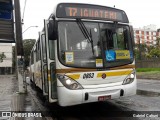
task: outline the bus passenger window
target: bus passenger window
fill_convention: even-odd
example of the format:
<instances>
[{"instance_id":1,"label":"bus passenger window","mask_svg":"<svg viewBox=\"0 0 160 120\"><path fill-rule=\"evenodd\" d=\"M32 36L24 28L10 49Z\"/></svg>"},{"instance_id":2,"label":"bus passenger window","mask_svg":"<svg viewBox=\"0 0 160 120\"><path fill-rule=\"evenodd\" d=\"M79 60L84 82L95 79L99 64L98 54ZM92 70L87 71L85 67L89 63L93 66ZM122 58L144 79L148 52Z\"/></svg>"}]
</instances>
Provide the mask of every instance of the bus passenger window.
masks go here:
<instances>
[{"instance_id":1,"label":"bus passenger window","mask_svg":"<svg viewBox=\"0 0 160 120\"><path fill-rule=\"evenodd\" d=\"M114 44L113 41L114 43L113 39L113 35L112 30L108 29L107 28L106 32L108 44L107 44L109 49L113 49L114 48Z\"/></svg>"},{"instance_id":2,"label":"bus passenger window","mask_svg":"<svg viewBox=\"0 0 160 120\"><path fill-rule=\"evenodd\" d=\"M105 29L105 32L101 32L103 33L103 40L104 44L103 44L105 49L109 49L107 50L111 49L118 50L123 50L128 49L127 41L128 35L127 37L128 33L127 35L127 29L121 28L117 28L115 31L111 29Z\"/></svg>"},{"instance_id":3,"label":"bus passenger window","mask_svg":"<svg viewBox=\"0 0 160 120\"><path fill-rule=\"evenodd\" d=\"M127 34L127 30L123 28L118 28L117 31L118 44L118 48L122 50L129 48L127 46L127 38L128 38Z\"/></svg>"}]
</instances>

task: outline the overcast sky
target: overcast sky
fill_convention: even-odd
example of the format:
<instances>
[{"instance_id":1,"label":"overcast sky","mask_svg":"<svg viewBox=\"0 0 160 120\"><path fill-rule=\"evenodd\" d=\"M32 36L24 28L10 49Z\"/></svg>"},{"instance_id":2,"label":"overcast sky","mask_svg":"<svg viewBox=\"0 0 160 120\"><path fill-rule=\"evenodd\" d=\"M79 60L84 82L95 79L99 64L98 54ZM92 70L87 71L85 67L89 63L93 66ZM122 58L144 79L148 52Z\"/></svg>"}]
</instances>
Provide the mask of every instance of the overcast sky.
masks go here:
<instances>
[{"instance_id":1,"label":"overcast sky","mask_svg":"<svg viewBox=\"0 0 160 120\"><path fill-rule=\"evenodd\" d=\"M115 5L116 8L124 10L127 14L130 22L133 26L135 28L137 28L152 24L156 25L158 29L159 27L160 29L160 12L159 14L160 8L160 0L27 0L26 5L25 13L24 16L24 20L23 31L27 29L28 27L33 26L38 26L38 28L34 27L30 28L25 32L23 34L23 39L37 39L38 37L38 32L42 30L43 26L43 20L48 18L50 14L51 14L53 10L55 5L60 2L77 2L86 3L97 4L112 7ZM23 18L23 13L25 0L20 0L21 4L21 12Z\"/></svg>"}]
</instances>

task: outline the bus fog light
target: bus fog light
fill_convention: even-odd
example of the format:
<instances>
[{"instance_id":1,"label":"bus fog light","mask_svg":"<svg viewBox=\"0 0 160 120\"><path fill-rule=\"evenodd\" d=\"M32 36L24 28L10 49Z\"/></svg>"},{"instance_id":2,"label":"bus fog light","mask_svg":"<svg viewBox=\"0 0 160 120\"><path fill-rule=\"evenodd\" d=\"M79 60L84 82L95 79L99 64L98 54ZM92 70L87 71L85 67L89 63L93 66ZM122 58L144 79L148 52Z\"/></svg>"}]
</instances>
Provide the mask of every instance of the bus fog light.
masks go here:
<instances>
[{"instance_id":1,"label":"bus fog light","mask_svg":"<svg viewBox=\"0 0 160 120\"><path fill-rule=\"evenodd\" d=\"M72 89L77 89L78 88L78 84L74 83L71 85Z\"/></svg>"},{"instance_id":2,"label":"bus fog light","mask_svg":"<svg viewBox=\"0 0 160 120\"><path fill-rule=\"evenodd\" d=\"M80 84L75 80L74 80L71 78L65 75L57 75L58 78L63 85L67 88L71 90L83 89L84 88L80 85L82 84Z\"/></svg>"}]
</instances>

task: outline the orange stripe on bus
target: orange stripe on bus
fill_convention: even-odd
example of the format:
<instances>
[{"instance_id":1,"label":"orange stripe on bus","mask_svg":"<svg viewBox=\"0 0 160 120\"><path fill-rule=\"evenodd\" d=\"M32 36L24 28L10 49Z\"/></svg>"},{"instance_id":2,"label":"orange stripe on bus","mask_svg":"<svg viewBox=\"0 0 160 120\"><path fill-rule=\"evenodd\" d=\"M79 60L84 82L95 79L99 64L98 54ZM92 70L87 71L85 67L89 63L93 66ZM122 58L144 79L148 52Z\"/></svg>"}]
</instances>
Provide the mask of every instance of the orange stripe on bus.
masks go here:
<instances>
[{"instance_id":1,"label":"orange stripe on bus","mask_svg":"<svg viewBox=\"0 0 160 120\"><path fill-rule=\"evenodd\" d=\"M73 79L79 79L80 78L80 74L74 74L72 75L66 75L69 77Z\"/></svg>"},{"instance_id":2,"label":"orange stripe on bus","mask_svg":"<svg viewBox=\"0 0 160 120\"><path fill-rule=\"evenodd\" d=\"M102 77L102 74L107 74L105 75L109 77L114 76L118 76L127 75L131 73L133 71L131 70L125 70L127 71L123 71L109 72L102 72L97 74L97 78Z\"/></svg>"}]
</instances>

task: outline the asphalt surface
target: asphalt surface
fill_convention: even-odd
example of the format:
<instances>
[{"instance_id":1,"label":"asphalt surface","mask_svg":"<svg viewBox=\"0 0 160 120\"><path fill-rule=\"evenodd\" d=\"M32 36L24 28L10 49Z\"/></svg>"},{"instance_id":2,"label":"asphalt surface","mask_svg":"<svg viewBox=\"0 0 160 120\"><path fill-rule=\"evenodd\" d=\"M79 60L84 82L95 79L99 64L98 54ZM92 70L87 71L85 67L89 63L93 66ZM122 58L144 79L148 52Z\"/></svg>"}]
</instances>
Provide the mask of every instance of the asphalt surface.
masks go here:
<instances>
[{"instance_id":1,"label":"asphalt surface","mask_svg":"<svg viewBox=\"0 0 160 120\"><path fill-rule=\"evenodd\" d=\"M66 120L114 120L159 120L160 118L159 118L160 114L159 113L160 109L159 98L158 91L148 91L152 89L148 89L154 87L152 86L156 86L159 81L151 80L147 80L141 79L143 80L138 79L137 81L138 83L137 88L138 86L137 95L125 98L121 98L116 100L112 100L100 103L93 103L80 105L68 107L60 107L53 105L54 106L51 105L47 108L43 106L43 102L37 97L37 103L40 103L38 107L42 110L46 109L50 113L51 117L47 119ZM155 117L131 117L134 115L139 115L140 113L147 116L151 114L151 115L155 113ZM32 99L36 96L36 92L30 87L28 87L28 89L32 95ZM146 86L147 83L149 87L144 87ZM158 118L156 115L159 114L159 115ZM151 86L149 86L150 83Z\"/></svg>"},{"instance_id":2,"label":"asphalt surface","mask_svg":"<svg viewBox=\"0 0 160 120\"><path fill-rule=\"evenodd\" d=\"M143 79L138 79L137 82L137 89L140 90L151 92L155 92L160 93L160 80L155 80L149 79L151 80Z\"/></svg>"}]
</instances>

